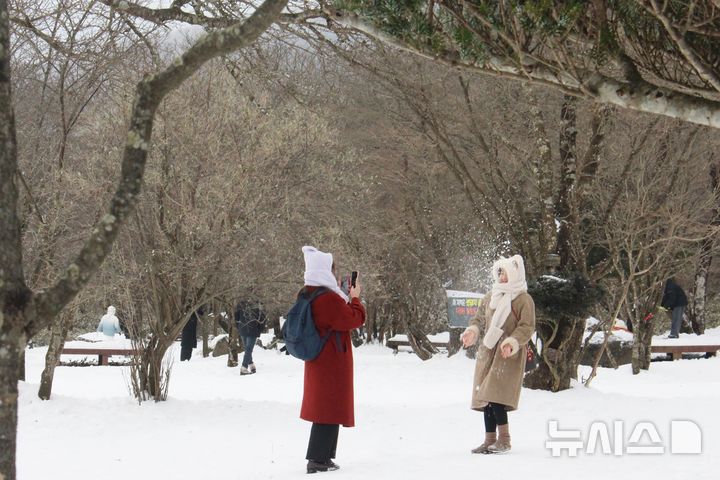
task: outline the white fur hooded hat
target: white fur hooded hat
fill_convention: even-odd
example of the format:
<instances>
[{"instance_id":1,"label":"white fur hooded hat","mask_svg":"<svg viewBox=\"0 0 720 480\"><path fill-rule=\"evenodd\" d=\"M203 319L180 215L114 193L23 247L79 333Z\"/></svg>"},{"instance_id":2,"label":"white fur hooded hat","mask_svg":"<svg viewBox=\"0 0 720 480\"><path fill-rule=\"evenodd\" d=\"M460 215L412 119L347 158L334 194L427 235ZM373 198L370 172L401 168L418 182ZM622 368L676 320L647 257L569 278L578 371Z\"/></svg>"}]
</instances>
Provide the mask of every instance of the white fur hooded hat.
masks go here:
<instances>
[{"instance_id":1,"label":"white fur hooded hat","mask_svg":"<svg viewBox=\"0 0 720 480\"><path fill-rule=\"evenodd\" d=\"M305 263L304 284L308 286L321 286L330 289L342 297L346 302L350 300L347 295L338 287L337 280L332 272L333 258L332 254L323 252L312 246L304 246L302 248Z\"/></svg>"},{"instance_id":2,"label":"white fur hooded hat","mask_svg":"<svg viewBox=\"0 0 720 480\"><path fill-rule=\"evenodd\" d=\"M509 258L502 257L493 264L492 271L492 275L495 283L499 283L499 270L502 269L506 272L509 284L516 284L526 280L526 276L523 257L519 255L515 255Z\"/></svg>"}]
</instances>

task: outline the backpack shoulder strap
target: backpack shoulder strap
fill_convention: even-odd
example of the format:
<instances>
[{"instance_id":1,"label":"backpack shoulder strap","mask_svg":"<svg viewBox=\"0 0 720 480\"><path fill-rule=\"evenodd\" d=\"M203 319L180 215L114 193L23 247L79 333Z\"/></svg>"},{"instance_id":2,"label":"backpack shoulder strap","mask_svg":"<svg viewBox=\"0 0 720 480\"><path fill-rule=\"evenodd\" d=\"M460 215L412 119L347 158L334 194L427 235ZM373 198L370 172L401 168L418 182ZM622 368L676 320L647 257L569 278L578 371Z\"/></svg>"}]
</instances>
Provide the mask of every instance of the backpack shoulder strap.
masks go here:
<instances>
[{"instance_id":1,"label":"backpack shoulder strap","mask_svg":"<svg viewBox=\"0 0 720 480\"><path fill-rule=\"evenodd\" d=\"M328 288L324 287L318 287L312 294L310 297L310 301L312 301L316 298L321 295L329 292L330 291Z\"/></svg>"},{"instance_id":2,"label":"backpack shoulder strap","mask_svg":"<svg viewBox=\"0 0 720 480\"><path fill-rule=\"evenodd\" d=\"M308 295L307 289L303 287L298 294L298 298L302 297L306 298L308 302L312 302L316 298L321 295L328 292L330 290L325 287L320 287L316 288L313 292Z\"/></svg>"}]
</instances>

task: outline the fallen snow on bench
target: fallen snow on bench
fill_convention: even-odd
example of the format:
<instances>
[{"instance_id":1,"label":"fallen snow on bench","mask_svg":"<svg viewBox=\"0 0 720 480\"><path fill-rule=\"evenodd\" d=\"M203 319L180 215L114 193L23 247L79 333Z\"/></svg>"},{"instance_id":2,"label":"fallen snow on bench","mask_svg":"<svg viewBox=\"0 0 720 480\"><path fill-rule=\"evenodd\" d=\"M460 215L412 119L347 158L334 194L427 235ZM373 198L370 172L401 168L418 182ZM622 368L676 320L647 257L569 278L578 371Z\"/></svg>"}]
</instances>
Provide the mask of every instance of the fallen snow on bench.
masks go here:
<instances>
[{"instance_id":1,"label":"fallen snow on bench","mask_svg":"<svg viewBox=\"0 0 720 480\"><path fill-rule=\"evenodd\" d=\"M670 339L666 338L668 334L667 332L661 335L656 335L652 337L652 346L682 346L691 345L695 346L714 345L720 345L720 326L712 329L707 329L703 335L689 334L681 333L677 339Z\"/></svg>"},{"instance_id":2,"label":"fallen snow on bench","mask_svg":"<svg viewBox=\"0 0 720 480\"><path fill-rule=\"evenodd\" d=\"M73 341L66 341L64 345L65 348L94 349L128 349L133 347L131 340L120 334L115 336L111 339L101 333L97 332L102 337L101 339L92 341L81 341L77 340ZM81 338L86 337L86 334L80 337Z\"/></svg>"}]
</instances>

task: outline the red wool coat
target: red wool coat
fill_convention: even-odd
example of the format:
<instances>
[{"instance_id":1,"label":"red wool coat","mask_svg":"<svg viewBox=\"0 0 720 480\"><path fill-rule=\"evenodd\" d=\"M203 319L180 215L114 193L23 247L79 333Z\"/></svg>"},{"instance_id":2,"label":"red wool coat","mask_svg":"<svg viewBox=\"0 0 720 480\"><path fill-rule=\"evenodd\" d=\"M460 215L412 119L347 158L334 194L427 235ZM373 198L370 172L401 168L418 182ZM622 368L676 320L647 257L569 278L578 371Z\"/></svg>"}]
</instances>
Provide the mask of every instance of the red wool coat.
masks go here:
<instances>
[{"instance_id":1,"label":"red wool coat","mask_svg":"<svg viewBox=\"0 0 720 480\"><path fill-rule=\"evenodd\" d=\"M300 418L311 422L325 424L339 424L348 427L354 426L353 359L350 331L363 325L365 321L365 309L358 299L353 298L350 303L345 303L341 297L331 291L317 297L312 304L313 318L321 336L332 330L331 334L319 356L314 360L305 362L304 377L304 392ZM339 333L339 346L335 331ZM316 287L305 287L312 291Z\"/></svg>"}]
</instances>

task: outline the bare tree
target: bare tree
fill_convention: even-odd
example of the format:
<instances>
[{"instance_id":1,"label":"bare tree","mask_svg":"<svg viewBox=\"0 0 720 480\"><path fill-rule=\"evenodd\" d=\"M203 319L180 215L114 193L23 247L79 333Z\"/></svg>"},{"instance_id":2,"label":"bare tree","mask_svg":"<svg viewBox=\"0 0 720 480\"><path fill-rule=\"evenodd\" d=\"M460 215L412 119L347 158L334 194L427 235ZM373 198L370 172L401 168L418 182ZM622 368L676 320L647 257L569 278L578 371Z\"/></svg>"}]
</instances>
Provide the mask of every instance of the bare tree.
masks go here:
<instances>
[{"instance_id":1,"label":"bare tree","mask_svg":"<svg viewBox=\"0 0 720 480\"><path fill-rule=\"evenodd\" d=\"M129 228L132 250L126 253L138 263L137 270L152 288L147 300L153 313L150 320L152 341L146 349L150 358L160 361L192 313L212 299L224 300L227 315L232 315L232 304L251 290L264 290L263 282L290 274L270 252L281 250L285 242L273 237L278 233L289 236L301 234L308 226L291 231L277 218L285 213L295 222L312 224L310 216L302 215L300 208L308 208L312 190L336 191L337 187L332 185L335 175L329 173L321 180L323 158L327 156L331 132L320 118L279 104L267 109L247 101L246 92L238 89L234 78L216 64L185 85L161 110L156 145L160 167L152 172L147 188L148 198L137 211L137 223ZM304 183L310 180L316 184L309 188ZM159 364L147 371L158 371Z\"/></svg>"},{"instance_id":2,"label":"bare tree","mask_svg":"<svg viewBox=\"0 0 720 480\"><path fill-rule=\"evenodd\" d=\"M99 222L75 260L69 265L56 283L46 290L34 292L27 287L23 270L20 223L17 214L17 149L11 87L11 53L8 4L3 0L0 4L0 143L0 220L4 227L0 232L0 396L0 472L7 480L14 480L17 419L17 387L20 352L24 349L26 341L48 325L67 303L87 284L109 253L121 227L132 211L137 201L151 140L152 126L156 110L165 96L189 77L210 59L250 44L270 26L285 5L285 0L268 0L246 20L203 37L167 68L145 78L138 84L125 148L120 182L108 212Z\"/></svg>"},{"instance_id":3,"label":"bare tree","mask_svg":"<svg viewBox=\"0 0 720 480\"><path fill-rule=\"evenodd\" d=\"M14 98L17 106L18 158L18 177L21 187L19 214L28 287L35 290L52 286L61 267L72 260L71 256L83 245L76 231L91 229L104 210L100 202L86 202L87 197L108 198L113 194L110 182L96 181L97 166L104 153L93 128L103 119L101 112L117 90L130 90L139 75L136 69L145 66L143 52L129 35L152 35L151 30L129 27L129 22L117 16L107 15L107 9L100 10L91 2L64 1L54 7L34 2L15 2L11 17L15 39L13 57L14 74L13 78ZM49 399L54 369L58 362L65 334L76 324L74 316L63 315L51 327L49 334L50 346L39 394L42 399ZM87 295L83 301L74 300L73 312L81 312L93 300ZM123 139L114 138L120 145ZM40 342L45 333L40 331Z\"/></svg>"},{"instance_id":4,"label":"bare tree","mask_svg":"<svg viewBox=\"0 0 720 480\"><path fill-rule=\"evenodd\" d=\"M694 158L692 144L698 132L692 131L686 134L686 143L677 145L680 150L676 152L666 142L660 142L654 155L645 155L638 161L636 174L615 180L622 186L618 195L608 192L599 192L595 198L598 205L613 205L612 213L605 218L602 224L605 239L602 243L613 268L608 272L622 292L616 298L613 315L620 312L631 323L634 335L632 364L634 374L650 366L650 347L656 321L654 315L661 296L665 279L686 268L700 242L717 236L717 228L702 221L712 206L713 196L708 194L699 195L694 183L697 172L707 168L701 159ZM616 317L612 316L609 321L610 326Z\"/></svg>"}]
</instances>

